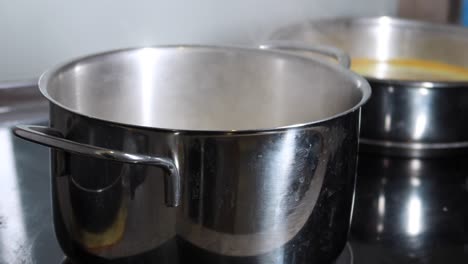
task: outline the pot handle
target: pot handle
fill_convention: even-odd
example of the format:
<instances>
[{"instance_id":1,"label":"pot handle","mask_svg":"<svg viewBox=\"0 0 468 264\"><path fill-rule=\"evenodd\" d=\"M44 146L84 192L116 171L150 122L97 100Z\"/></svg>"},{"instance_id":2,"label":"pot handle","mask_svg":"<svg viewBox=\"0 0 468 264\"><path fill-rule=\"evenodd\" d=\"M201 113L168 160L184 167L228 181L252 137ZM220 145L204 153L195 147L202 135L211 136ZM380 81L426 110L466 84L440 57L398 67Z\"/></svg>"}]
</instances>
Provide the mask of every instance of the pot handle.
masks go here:
<instances>
[{"instance_id":1,"label":"pot handle","mask_svg":"<svg viewBox=\"0 0 468 264\"><path fill-rule=\"evenodd\" d=\"M320 54L324 56L331 57L337 60L340 65L346 68L349 68L351 64L351 60L349 56L343 51L337 48L329 46L313 46L301 43L288 41L274 41L259 45L259 49L274 49L291 51L308 52L312 52Z\"/></svg>"},{"instance_id":2,"label":"pot handle","mask_svg":"<svg viewBox=\"0 0 468 264\"><path fill-rule=\"evenodd\" d=\"M58 131L49 127L26 125L18 125L13 130L15 135L26 140L31 141L46 146L62 150L66 152L102 159L125 163L147 165L159 167L164 169L169 173L165 175L164 181L165 183L165 202L168 207L177 207L180 203L181 198L180 175L178 169L170 159L145 155L129 153L90 145L76 142L64 138L62 134Z\"/></svg>"}]
</instances>

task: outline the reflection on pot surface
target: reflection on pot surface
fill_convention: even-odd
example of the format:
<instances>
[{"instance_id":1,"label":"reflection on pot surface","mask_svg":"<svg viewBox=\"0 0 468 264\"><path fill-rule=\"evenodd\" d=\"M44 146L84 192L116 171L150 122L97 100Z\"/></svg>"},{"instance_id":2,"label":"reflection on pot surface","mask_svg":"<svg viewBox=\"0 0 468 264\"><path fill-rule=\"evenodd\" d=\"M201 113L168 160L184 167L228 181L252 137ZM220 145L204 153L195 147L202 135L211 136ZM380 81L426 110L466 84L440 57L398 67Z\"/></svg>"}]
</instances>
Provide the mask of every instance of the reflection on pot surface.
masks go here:
<instances>
[{"instance_id":1,"label":"reflection on pot surface","mask_svg":"<svg viewBox=\"0 0 468 264\"><path fill-rule=\"evenodd\" d=\"M465 231L467 226L466 217L467 212L466 201L468 197L468 157L464 157L433 159L406 159L367 155L363 154L359 158L358 175L355 207L351 234L357 263L378 263L392 256L396 263L412 263L417 260L430 261L417 263L466 263L468 257L464 251L464 245L468 244L468 236Z\"/></svg>"},{"instance_id":2,"label":"reflection on pot surface","mask_svg":"<svg viewBox=\"0 0 468 264\"><path fill-rule=\"evenodd\" d=\"M271 39L291 41L313 45L330 45L345 50L351 57L352 68L367 77L372 87L372 97L368 104L363 108L361 136L361 151L410 157L418 157L441 156L468 152L468 124L463 121L468 120L468 54L466 50L468 43L468 29L451 25L443 25L386 17L373 18L344 18L313 20L285 27L272 34Z\"/></svg>"}]
</instances>

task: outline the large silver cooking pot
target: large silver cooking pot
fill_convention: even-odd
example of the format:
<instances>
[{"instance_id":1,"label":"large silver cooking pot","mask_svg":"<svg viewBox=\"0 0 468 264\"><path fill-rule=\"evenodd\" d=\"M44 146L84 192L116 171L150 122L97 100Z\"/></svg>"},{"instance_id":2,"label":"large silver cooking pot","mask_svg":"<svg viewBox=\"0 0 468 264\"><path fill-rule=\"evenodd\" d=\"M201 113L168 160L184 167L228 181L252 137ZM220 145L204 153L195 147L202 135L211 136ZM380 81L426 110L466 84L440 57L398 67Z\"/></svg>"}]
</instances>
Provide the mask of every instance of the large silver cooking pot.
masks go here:
<instances>
[{"instance_id":1,"label":"large silver cooking pot","mask_svg":"<svg viewBox=\"0 0 468 264\"><path fill-rule=\"evenodd\" d=\"M326 263L336 257L345 246L353 200L360 108L371 95L367 81L343 67L325 60L307 58L285 52L250 48L202 46L161 46L115 51L91 56L72 61L45 73L39 81L40 90L50 102L50 127L18 126L14 132L22 138L52 147L52 191L55 228L60 245L69 257L83 261L95 261L139 259L153 263L288 263ZM346 64L347 59L332 49L313 48L308 50L333 55ZM296 45L281 46L281 48L299 49Z\"/></svg>"},{"instance_id":2,"label":"large silver cooking pot","mask_svg":"<svg viewBox=\"0 0 468 264\"><path fill-rule=\"evenodd\" d=\"M409 81L399 80L382 74L378 76L366 76L373 90L373 97L363 109L362 119L361 150L382 152L392 154L419 157L464 152L468 151L468 88L468 82L433 81L424 79ZM271 39L297 41L313 45L330 45L340 48L349 53L352 59L361 58L375 59L381 61L406 58L435 61L468 68L468 29L456 26L440 25L386 17L377 18L344 18L317 20L289 26L272 33Z\"/></svg>"}]
</instances>

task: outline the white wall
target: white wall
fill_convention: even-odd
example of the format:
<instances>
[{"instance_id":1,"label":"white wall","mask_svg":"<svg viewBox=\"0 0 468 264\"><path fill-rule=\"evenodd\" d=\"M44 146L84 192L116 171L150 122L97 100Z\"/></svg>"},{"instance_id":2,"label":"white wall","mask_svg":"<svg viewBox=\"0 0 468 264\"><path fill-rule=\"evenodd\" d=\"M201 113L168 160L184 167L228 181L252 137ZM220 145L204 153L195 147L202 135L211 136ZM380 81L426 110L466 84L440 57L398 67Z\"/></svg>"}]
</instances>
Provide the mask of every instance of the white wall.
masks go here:
<instances>
[{"instance_id":1,"label":"white wall","mask_svg":"<svg viewBox=\"0 0 468 264\"><path fill-rule=\"evenodd\" d=\"M74 0L0 0L0 80L18 80L37 76L47 68L57 63L75 56L98 51L122 47L169 43L253 43L264 38L274 29L282 25L307 19L320 17L395 14L397 0L222 0Z\"/></svg>"}]
</instances>

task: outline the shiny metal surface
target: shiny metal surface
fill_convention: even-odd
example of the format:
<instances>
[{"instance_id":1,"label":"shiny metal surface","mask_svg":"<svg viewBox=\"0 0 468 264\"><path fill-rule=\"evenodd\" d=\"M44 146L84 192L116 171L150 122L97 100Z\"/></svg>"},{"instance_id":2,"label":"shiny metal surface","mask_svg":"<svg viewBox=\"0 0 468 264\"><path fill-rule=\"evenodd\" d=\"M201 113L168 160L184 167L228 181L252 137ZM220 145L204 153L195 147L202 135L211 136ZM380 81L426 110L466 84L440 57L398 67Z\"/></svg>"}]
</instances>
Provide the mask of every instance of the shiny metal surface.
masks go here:
<instances>
[{"instance_id":1,"label":"shiny metal surface","mask_svg":"<svg viewBox=\"0 0 468 264\"><path fill-rule=\"evenodd\" d=\"M363 108L362 125L363 150L389 153L399 155L418 157L447 154L446 149L457 149L454 153L465 152L468 141L468 127L464 121L468 119L468 83L461 82L402 81L387 79L383 76L380 78L367 78L372 86L373 95L369 103ZM461 27L434 24L384 17L375 18L335 19L311 21L287 27L274 33L270 39L297 41L309 44L331 45L347 51L352 58L366 58L384 60L399 58L412 58L430 60L468 67L468 55L465 51L468 44L468 30Z\"/></svg>"},{"instance_id":2,"label":"shiny metal surface","mask_svg":"<svg viewBox=\"0 0 468 264\"><path fill-rule=\"evenodd\" d=\"M60 149L52 151L52 194L55 230L61 247L69 258L86 262L101 261L151 261L161 263L328 263L334 260L345 246L349 225L353 197L360 107L371 94L365 80L334 64L293 55L283 52L234 48L192 47L156 47L106 53L70 63L45 75L40 82L41 90L50 101L50 128L24 127L14 130L21 137ZM173 163L179 172L181 201L177 208L167 207L164 203L164 181L167 170L134 163L152 157ZM235 104L249 109L249 115L241 116L239 111L229 112L225 105L236 99L243 99ZM188 108L203 115L193 120L187 120ZM171 110L159 108L162 101L180 106ZM154 75L150 81L142 77L149 68ZM126 101L148 100L130 108ZM115 162L132 156L128 153L138 154L126 163ZM314 98L301 106L303 98ZM296 103L295 110L290 111L292 103ZM309 115L321 106L320 112Z\"/></svg>"},{"instance_id":3,"label":"shiny metal surface","mask_svg":"<svg viewBox=\"0 0 468 264\"><path fill-rule=\"evenodd\" d=\"M313 261L329 262L339 255L347 239L353 193L359 112L354 112L318 126L274 132L233 135L174 134L150 129L135 129L87 118L67 111L51 104L51 126L73 141L92 143L97 146L153 156L169 153L177 165L183 181L182 201L177 209L164 206L164 171L153 167L119 163L52 150L52 185L56 234L65 253L72 258L87 261L101 261L105 259L150 258L166 263L187 263L195 259L205 263L224 261L251 263L307 263ZM113 140L106 140L111 134Z\"/></svg>"},{"instance_id":4,"label":"shiny metal surface","mask_svg":"<svg viewBox=\"0 0 468 264\"><path fill-rule=\"evenodd\" d=\"M180 182L181 182L179 173L174 163L170 160L166 158L161 158L112 150L72 141L65 139L61 133L51 128L41 126L19 125L14 128L14 133L18 136L37 143L75 154L88 156L93 158L104 159L112 161L134 164L153 166L165 169L168 173L165 174L165 179L164 181L167 186L165 188L165 201L167 206L175 207L179 205L181 193ZM100 189L95 192L104 191Z\"/></svg>"},{"instance_id":5,"label":"shiny metal surface","mask_svg":"<svg viewBox=\"0 0 468 264\"><path fill-rule=\"evenodd\" d=\"M319 54L327 56L336 59L339 64L345 68L349 68L351 64L351 61L348 55L341 50L333 47L327 46L313 46L307 45L303 43L295 43L288 41L277 41L273 42L270 42L259 46L260 49L265 49L282 50L294 52L298 52L302 53L307 52L313 54Z\"/></svg>"},{"instance_id":6,"label":"shiny metal surface","mask_svg":"<svg viewBox=\"0 0 468 264\"><path fill-rule=\"evenodd\" d=\"M356 196L351 233L351 239L356 263L468 263L468 235L466 231L468 226L466 200L468 196L468 156L461 156L454 158L422 159L406 159L384 156L361 154L359 158L358 174L356 188Z\"/></svg>"},{"instance_id":7,"label":"shiny metal surface","mask_svg":"<svg viewBox=\"0 0 468 264\"><path fill-rule=\"evenodd\" d=\"M306 43L328 45L339 48L347 52L353 58L373 58L379 60L386 60L394 58L414 58L439 61L454 65L468 67L468 55L464 52L468 43L468 29L459 26L439 24L388 17L383 17L359 18L341 18L314 20L288 26L273 33L270 39L302 41Z\"/></svg>"},{"instance_id":8,"label":"shiny metal surface","mask_svg":"<svg viewBox=\"0 0 468 264\"><path fill-rule=\"evenodd\" d=\"M152 157L133 153L126 153L71 141L64 138L59 131L46 127L21 125L15 128L15 134L21 137L40 144L76 154L102 159L133 164L156 166L165 169L170 173L165 176L166 190L166 205L175 207L179 205L181 193L180 181L180 176L175 164L167 158ZM334 58L343 66L347 68L350 66L350 60L348 56L340 50L329 47L312 47L300 44L288 43L271 43L267 45L261 45L260 48L268 50L279 49L290 51L306 51L320 54ZM82 68L77 66L79 72ZM156 48L152 53L157 53ZM43 79L49 79L46 75ZM46 86L45 90L50 89ZM118 101L123 99L114 99ZM168 49L168 47L163 48Z\"/></svg>"},{"instance_id":9,"label":"shiny metal surface","mask_svg":"<svg viewBox=\"0 0 468 264\"><path fill-rule=\"evenodd\" d=\"M299 126L329 119L355 110L361 106L370 95L366 82L348 70L324 60L310 59L290 52L232 47L198 46L160 46L116 51L86 57L67 63L49 71L41 77L39 85L41 91L47 99L67 110L97 119L133 126L173 130L230 132L244 130L264 130Z\"/></svg>"},{"instance_id":10,"label":"shiny metal surface","mask_svg":"<svg viewBox=\"0 0 468 264\"><path fill-rule=\"evenodd\" d=\"M63 260L63 254L56 240L54 233L52 221L52 211L50 197L50 185L48 179L50 173L48 149L42 146L28 142L14 136L11 127L4 123L0 124L0 151L3 161L0 167L0 188L1 192L0 207L0 263L17 264L51 264L68 263L79 264L68 259ZM351 249L348 245L337 260L336 264L349 264ZM24 120L16 119L16 124L32 120L27 116ZM128 261L127 264L143 263L135 261ZM86 262L86 264L98 264L95 262ZM46 120L47 116L42 116L42 120ZM36 116L36 113L31 113L31 116ZM148 259L146 263L152 263Z\"/></svg>"},{"instance_id":11,"label":"shiny metal surface","mask_svg":"<svg viewBox=\"0 0 468 264\"><path fill-rule=\"evenodd\" d=\"M373 92L372 98L363 110L362 125L362 151L375 152L413 157L439 156L455 154L468 153L468 127L464 121L468 119L468 90L466 85L461 85L457 87L446 87L430 88L427 83L420 86L395 82L384 82L369 80L372 86Z\"/></svg>"}]
</instances>

